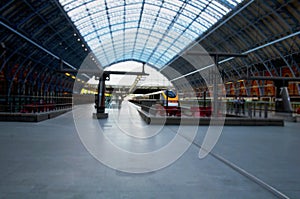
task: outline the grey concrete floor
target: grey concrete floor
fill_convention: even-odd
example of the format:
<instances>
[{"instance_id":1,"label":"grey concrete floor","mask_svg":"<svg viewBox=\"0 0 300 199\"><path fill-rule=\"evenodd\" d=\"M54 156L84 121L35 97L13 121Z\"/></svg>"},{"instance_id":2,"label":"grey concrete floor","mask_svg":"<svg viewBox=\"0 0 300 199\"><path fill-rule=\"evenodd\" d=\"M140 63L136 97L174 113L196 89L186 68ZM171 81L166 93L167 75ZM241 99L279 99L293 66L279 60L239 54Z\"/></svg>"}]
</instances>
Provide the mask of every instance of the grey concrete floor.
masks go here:
<instances>
[{"instance_id":1,"label":"grey concrete floor","mask_svg":"<svg viewBox=\"0 0 300 199\"><path fill-rule=\"evenodd\" d=\"M166 168L148 173L136 174L126 173L107 167L94 158L86 149L79 138L75 126L72 113L70 112L53 119L38 123L0 122L0 198L173 198L277 198L259 185L250 180L210 155L203 159L198 158L199 148L197 144L201 144L206 133L207 127L200 127L193 145L176 161ZM221 137L212 152L219 155L228 160L292 198L297 198L300 194L300 159L299 155L300 123L286 123L285 127L224 127ZM147 152L164 146L174 136L179 127L175 126L165 126L160 129L160 133L148 139L136 139L123 133L126 131L133 131L144 127L144 131L138 132L146 135L153 127L147 126L131 108L126 112L111 110L109 119L99 121L105 135L118 146L127 150L133 150L137 152ZM93 120L91 116L92 104L76 107L86 113L88 119ZM189 131L190 126L183 126L184 130Z\"/></svg>"}]
</instances>

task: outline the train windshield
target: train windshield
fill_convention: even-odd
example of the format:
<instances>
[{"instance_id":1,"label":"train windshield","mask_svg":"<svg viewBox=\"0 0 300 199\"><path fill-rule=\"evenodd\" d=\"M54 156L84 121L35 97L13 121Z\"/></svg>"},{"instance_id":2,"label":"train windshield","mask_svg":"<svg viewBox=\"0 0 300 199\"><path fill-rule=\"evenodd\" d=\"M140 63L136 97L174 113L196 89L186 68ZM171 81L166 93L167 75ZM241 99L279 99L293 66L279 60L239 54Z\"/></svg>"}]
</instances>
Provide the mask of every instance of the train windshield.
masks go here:
<instances>
[{"instance_id":1,"label":"train windshield","mask_svg":"<svg viewBox=\"0 0 300 199\"><path fill-rule=\"evenodd\" d=\"M173 98L177 97L176 96L176 93L175 92L170 90L166 90L165 93L168 97Z\"/></svg>"}]
</instances>

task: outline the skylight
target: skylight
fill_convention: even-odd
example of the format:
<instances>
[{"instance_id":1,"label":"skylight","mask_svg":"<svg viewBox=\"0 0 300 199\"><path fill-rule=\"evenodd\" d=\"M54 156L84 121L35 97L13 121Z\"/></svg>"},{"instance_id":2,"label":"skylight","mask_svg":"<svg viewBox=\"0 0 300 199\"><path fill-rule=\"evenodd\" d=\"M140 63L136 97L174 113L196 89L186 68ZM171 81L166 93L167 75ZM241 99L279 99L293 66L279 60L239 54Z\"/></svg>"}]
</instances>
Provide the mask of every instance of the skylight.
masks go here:
<instances>
[{"instance_id":1,"label":"skylight","mask_svg":"<svg viewBox=\"0 0 300 199\"><path fill-rule=\"evenodd\" d=\"M163 0L165 1L152 0L58 0L61 4L103 67L116 63L124 61L133 60L146 63L155 67L160 68L164 66L173 58L192 42L196 40L199 36L244 0L188 0L184 1L176 0Z\"/></svg>"}]
</instances>

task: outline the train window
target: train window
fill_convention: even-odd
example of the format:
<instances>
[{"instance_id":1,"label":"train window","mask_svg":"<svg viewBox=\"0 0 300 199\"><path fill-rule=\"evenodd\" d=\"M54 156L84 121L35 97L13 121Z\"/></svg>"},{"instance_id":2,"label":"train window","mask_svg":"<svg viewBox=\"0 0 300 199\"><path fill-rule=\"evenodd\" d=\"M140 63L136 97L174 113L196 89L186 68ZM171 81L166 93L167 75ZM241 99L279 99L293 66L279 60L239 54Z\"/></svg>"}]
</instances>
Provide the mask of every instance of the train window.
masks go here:
<instances>
[{"instance_id":1,"label":"train window","mask_svg":"<svg viewBox=\"0 0 300 199\"><path fill-rule=\"evenodd\" d=\"M165 93L168 97L173 98L177 97L176 96L176 93L173 91L172 91L168 90L170 91L166 90Z\"/></svg>"}]
</instances>

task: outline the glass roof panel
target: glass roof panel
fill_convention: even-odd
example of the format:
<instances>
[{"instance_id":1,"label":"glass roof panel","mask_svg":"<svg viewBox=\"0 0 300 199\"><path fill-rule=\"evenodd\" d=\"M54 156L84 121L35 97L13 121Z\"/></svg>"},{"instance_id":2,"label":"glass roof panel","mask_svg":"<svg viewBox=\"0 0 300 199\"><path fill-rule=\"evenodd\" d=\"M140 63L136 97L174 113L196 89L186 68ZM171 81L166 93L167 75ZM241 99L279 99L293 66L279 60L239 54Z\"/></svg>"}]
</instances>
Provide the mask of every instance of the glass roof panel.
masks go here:
<instances>
[{"instance_id":1,"label":"glass roof panel","mask_svg":"<svg viewBox=\"0 0 300 199\"><path fill-rule=\"evenodd\" d=\"M177 0L125 0L121 1L109 0L59 0L60 3L100 62L105 67L115 62L129 59L147 63L158 68L160 68L164 66L192 42L194 41L219 20L244 0L191 0L187 1Z\"/></svg>"}]
</instances>

